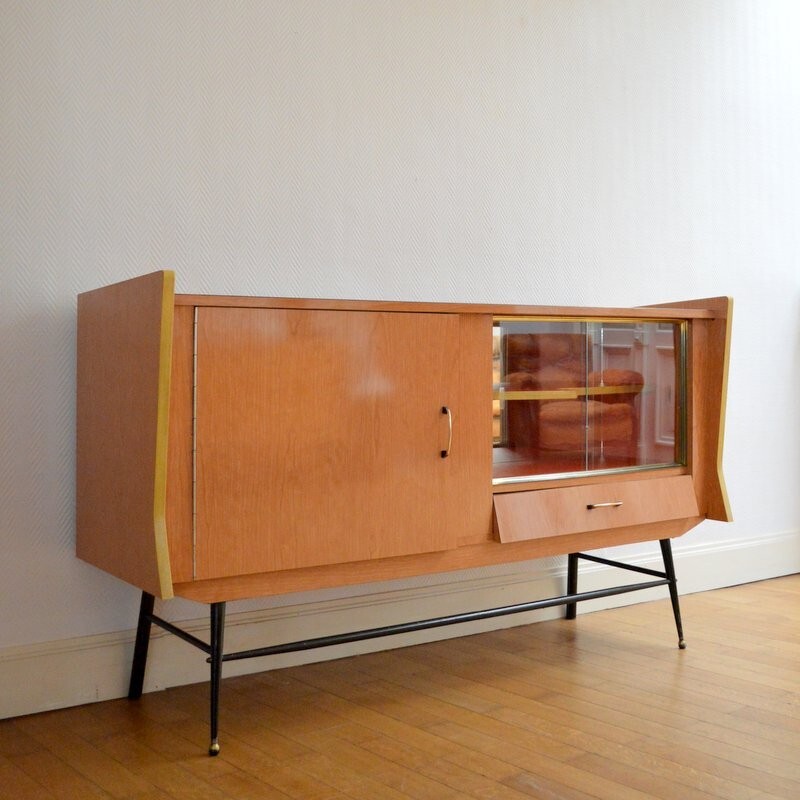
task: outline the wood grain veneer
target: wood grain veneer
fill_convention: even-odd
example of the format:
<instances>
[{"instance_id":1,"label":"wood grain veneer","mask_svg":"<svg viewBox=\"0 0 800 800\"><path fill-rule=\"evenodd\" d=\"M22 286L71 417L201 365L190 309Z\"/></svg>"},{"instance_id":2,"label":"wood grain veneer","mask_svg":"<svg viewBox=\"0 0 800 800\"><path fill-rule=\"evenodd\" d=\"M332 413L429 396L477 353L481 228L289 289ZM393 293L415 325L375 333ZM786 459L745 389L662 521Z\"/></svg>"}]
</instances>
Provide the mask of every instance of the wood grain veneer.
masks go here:
<instances>
[{"instance_id":1,"label":"wood grain veneer","mask_svg":"<svg viewBox=\"0 0 800 800\"><path fill-rule=\"evenodd\" d=\"M194 311L191 307L177 305L174 313L168 447L167 505L167 525L169 545L169 554L173 580L177 582L191 580L194 574L193 487L194 478L193 451L194 429L193 420L194 348Z\"/></svg>"},{"instance_id":2,"label":"wood grain veneer","mask_svg":"<svg viewBox=\"0 0 800 800\"><path fill-rule=\"evenodd\" d=\"M77 476L76 519L78 556L120 578L161 597L172 597L166 522L166 493L168 420L172 335L174 275L163 271L79 295L78 302L77 365Z\"/></svg>"},{"instance_id":3,"label":"wood grain veneer","mask_svg":"<svg viewBox=\"0 0 800 800\"><path fill-rule=\"evenodd\" d=\"M732 298L723 296L683 302L679 304L662 304L660 308L672 309L678 305L684 308L693 307L705 309L713 315L708 319L696 320L691 327L689 350L690 415L689 460L701 513L707 518L727 522L733 519L722 468L722 462L733 305Z\"/></svg>"},{"instance_id":4,"label":"wood grain veneer","mask_svg":"<svg viewBox=\"0 0 800 800\"><path fill-rule=\"evenodd\" d=\"M308 310L378 311L404 313L442 313L487 315L505 317L529 317L539 319L555 319L566 316L582 319L602 319L606 318L626 320L647 319L714 319L716 311L704 306L678 303L629 308L611 307L552 306L496 304L354 300L338 300L309 298L265 297L179 294L174 297L176 305L248 308L276 308Z\"/></svg>"},{"instance_id":5,"label":"wood grain veneer","mask_svg":"<svg viewBox=\"0 0 800 800\"><path fill-rule=\"evenodd\" d=\"M196 577L202 579L452 549L477 523L470 513L472 493L484 494L491 477L461 469L466 442L485 424L479 410L461 404L459 316L451 314L399 314L379 312L204 307L198 312L197 377L197 480ZM453 415L453 447L449 458L440 457L449 437L445 406Z\"/></svg>"},{"instance_id":6,"label":"wood grain veneer","mask_svg":"<svg viewBox=\"0 0 800 800\"><path fill-rule=\"evenodd\" d=\"M494 501L496 531L499 541L504 543L593 531L602 531L659 521L697 517L699 514L691 476L678 476L653 480L641 480L611 483L599 483L518 493L498 494Z\"/></svg>"},{"instance_id":7,"label":"wood grain veneer","mask_svg":"<svg viewBox=\"0 0 800 800\"><path fill-rule=\"evenodd\" d=\"M466 569L680 535L706 518L732 518L720 467L732 301L715 298L634 309L515 306L174 295L174 274L162 271L84 294L78 300L78 403L77 552L80 557L154 595L213 602ZM581 477L491 487L492 318L504 316L689 320L688 465L653 472ZM611 495L624 495L623 512L574 510L572 501L596 502L600 485ZM440 458L449 436L443 405L454 414L451 456Z\"/></svg>"},{"instance_id":8,"label":"wood grain veneer","mask_svg":"<svg viewBox=\"0 0 800 800\"><path fill-rule=\"evenodd\" d=\"M277 572L250 574L175 584L175 595L201 602L243 599L391 580L533 560L573 552L586 551L646 541L680 536L702 521L702 516L685 519L676 519L616 529L594 531L502 544L492 539L491 529L486 532L486 541L480 544L465 545L446 551L288 570Z\"/></svg>"}]
</instances>

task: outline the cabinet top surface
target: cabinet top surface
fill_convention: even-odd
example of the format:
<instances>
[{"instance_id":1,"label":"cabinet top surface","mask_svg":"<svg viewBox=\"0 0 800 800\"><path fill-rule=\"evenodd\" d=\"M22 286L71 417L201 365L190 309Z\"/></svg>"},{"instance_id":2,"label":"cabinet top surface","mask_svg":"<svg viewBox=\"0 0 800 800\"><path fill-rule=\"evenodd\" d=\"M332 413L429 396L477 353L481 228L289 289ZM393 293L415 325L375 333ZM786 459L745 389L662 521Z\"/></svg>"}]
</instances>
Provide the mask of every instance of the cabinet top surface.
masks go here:
<instances>
[{"instance_id":1,"label":"cabinet top surface","mask_svg":"<svg viewBox=\"0 0 800 800\"><path fill-rule=\"evenodd\" d=\"M676 305L660 306L646 306L630 308L607 307L551 306L504 304L485 304L331 299L262 297L186 294L175 294L175 305L298 309L307 310L330 310L414 312L489 315L501 317L507 316L552 317L656 319L708 319L724 317L724 303L719 310L709 306L697 307ZM692 301L699 306L701 301Z\"/></svg>"},{"instance_id":2,"label":"cabinet top surface","mask_svg":"<svg viewBox=\"0 0 800 800\"><path fill-rule=\"evenodd\" d=\"M549 306L542 305L369 300L194 294L173 294L174 272L170 270L151 273L150 277L161 276L168 280L170 287L165 299L177 306L202 306L312 310L328 310L451 314L472 315L488 315L498 317L525 317L548 318L568 317L582 319L651 319L655 320L728 319L732 309L732 298L722 296L635 307ZM82 293L82 295L91 295L128 284L132 286L147 275L110 286Z\"/></svg>"}]
</instances>

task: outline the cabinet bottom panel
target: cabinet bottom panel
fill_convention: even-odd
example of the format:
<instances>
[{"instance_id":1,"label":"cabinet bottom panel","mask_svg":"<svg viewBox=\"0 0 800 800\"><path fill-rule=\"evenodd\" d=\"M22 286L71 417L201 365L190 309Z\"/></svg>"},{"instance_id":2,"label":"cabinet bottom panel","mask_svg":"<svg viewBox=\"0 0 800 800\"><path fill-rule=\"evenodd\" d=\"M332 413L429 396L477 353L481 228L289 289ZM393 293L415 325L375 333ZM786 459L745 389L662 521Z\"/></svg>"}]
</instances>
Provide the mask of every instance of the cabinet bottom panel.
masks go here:
<instances>
[{"instance_id":1,"label":"cabinet bottom panel","mask_svg":"<svg viewBox=\"0 0 800 800\"><path fill-rule=\"evenodd\" d=\"M531 560L582 551L680 536L701 522L703 517L684 518L614 529L569 534L503 544L493 541L442 552L288 570L178 583L174 585L175 596L207 603L253 598L351 585L373 583Z\"/></svg>"}]
</instances>

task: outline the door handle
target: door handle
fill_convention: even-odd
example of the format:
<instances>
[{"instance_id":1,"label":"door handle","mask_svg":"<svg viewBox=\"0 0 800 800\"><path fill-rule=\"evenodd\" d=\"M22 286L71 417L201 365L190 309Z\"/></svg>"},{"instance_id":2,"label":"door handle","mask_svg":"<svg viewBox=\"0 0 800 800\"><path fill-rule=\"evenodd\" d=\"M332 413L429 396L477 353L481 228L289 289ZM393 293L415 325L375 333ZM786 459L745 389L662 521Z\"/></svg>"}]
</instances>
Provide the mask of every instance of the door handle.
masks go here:
<instances>
[{"instance_id":1,"label":"door handle","mask_svg":"<svg viewBox=\"0 0 800 800\"><path fill-rule=\"evenodd\" d=\"M448 439L446 449L441 450L441 457L445 458L449 456L451 451L453 435L453 416L451 411L447 406L443 406L441 410L442 414L447 416L448 424Z\"/></svg>"}]
</instances>

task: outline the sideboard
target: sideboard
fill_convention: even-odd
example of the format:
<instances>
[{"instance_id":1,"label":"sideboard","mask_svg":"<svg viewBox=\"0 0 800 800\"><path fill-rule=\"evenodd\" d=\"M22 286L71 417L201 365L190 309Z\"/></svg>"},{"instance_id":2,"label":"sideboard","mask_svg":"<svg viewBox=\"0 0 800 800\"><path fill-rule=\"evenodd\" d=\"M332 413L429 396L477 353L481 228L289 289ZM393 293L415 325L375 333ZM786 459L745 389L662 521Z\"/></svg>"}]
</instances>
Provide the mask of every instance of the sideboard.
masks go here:
<instances>
[{"instance_id":1,"label":"sideboard","mask_svg":"<svg viewBox=\"0 0 800 800\"><path fill-rule=\"evenodd\" d=\"M217 715L223 661L319 646L562 603L574 617L576 601L663 584L672 598L680 645L684 646L670 541L706 519L731 520L721 467L732 302L724 297L628 309L175 295L173 272L161 271L84 293L78 297L77 424L77 555L143 591L129 696L141 696L151 623L164 627L207 653L211 664L211 754L218 752ZM561 554L568 555L567 593L559 598L234 653L222 651L226 601L522 561ZM154 601L178 596L210 604L210 642L202 641L154 614ZM580 557L643 572L652 580L587 594L577 590L577 564ZM613 562L584 552L650 539L661 542L664 572Z\"/></svg>"}]
</instances>

